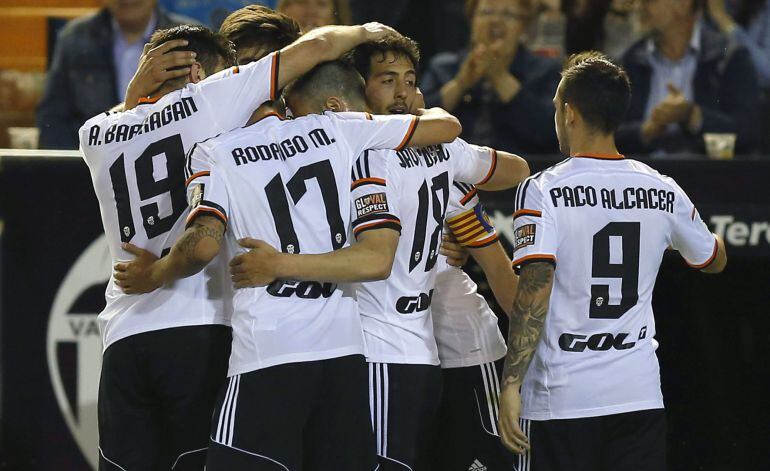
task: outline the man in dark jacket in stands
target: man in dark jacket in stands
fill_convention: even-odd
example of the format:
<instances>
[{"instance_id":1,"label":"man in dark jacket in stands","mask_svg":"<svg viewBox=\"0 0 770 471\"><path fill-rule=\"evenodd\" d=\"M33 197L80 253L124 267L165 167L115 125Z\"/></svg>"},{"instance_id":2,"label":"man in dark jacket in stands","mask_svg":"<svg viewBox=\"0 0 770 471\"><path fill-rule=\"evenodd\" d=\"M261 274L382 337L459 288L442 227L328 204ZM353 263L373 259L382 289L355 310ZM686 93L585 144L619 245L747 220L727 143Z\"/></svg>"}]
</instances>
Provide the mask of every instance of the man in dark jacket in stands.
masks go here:
<instances>
[{"instance_id":1,"label":"man in dark jacket in stands","mask_svg":"<svg viewBox=\"0 0 770 471\"><path fill-rule=\"evenodd\" d=\"M702 0L641 0L640 19L643 25L649 28L650 34L631 47L624 56L623 65L631 79L633 90L632 99L625 123L618 131L616 137L620 152L632 154L648 153L658 157L678 155L705 155L704 133L736 133L736 153L751 153L755 149L758 139L758 110L759 90L755 71L747 50L703 21L701 17Z\"/></svg>"},{"instance_id":2,"label":"man in dark jacket in stands","mask_svg":"<svg viewBox=\"0 0 770 471\"><path fill-rule=\"evenodd\" d=\"M196 22L187 18L165 12L156 5L157 0L144 0L128 2L121 0L104 0L105 7L95 14L74 20L67 24L59 35L48 74L44 94L37 111L37 125L40 130L40 147L54 149L76 149L78 145L77 130L87 119L123 101L128 83L135 72L144 45L156 29Z\"/></svg>"},{"instance_id":3,"label":"man in dark jacket in stands","mask_svg":"<svg viewBox=\"0 0 770 471\"><path fill-rule=\"evenodd\" d=\"M468 50L458 53L443 53L435 56L424 73L420 85L429 106L440 106L458 116L463 126L463 138L472 142L482 142L494 148L514 153L535 154L558 153L558 145L553 128L554 107L551 101L560 80L560 64L555 60L533 55L521 42L523 34L535 18L538 2L534 0L467 0L467 12L471 22L471 43Z\"/></svg>"}]
</instances>

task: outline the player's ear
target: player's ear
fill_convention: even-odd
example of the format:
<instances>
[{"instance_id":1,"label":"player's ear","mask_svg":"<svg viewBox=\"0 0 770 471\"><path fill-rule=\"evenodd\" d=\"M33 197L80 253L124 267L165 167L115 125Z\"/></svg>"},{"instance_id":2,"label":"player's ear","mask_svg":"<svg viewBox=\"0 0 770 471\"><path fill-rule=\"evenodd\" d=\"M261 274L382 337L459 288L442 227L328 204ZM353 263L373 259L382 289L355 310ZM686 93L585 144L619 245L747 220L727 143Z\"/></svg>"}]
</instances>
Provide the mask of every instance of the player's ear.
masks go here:
<instances>
[{"instance_id":1,"label":"player's ear","mask_svg":"<svg viewBox=\"0 0 770 471\"><path fill-rule=\"evenodd\" d=\"M565 124L569 126L574 124L576 120L577 116L577 112L575 108L569 105L571 104L565 102L562 106L564 107L564 111L563 116L564 116Z\"/></svg>"},{"instance_id":2,"label":"player's ear","mask_svg":"<svg viewBox=\"0 0 770 471\"><path fill-rule=\"evenodd\" d=\"M348 107L344 100L340 98L335 96L330 96L325 102L324 106L325 110L337 112L341 112L348 111Z\"/></svg>"},{"instance_id":3,"label":"player's ear","mask_svg":"<svg viewBox=\"0 0 770 471\"><path fill-rule=\"evenodd\" d=\"M196 61L190 67L189 81L192 83L197 83L206 78L206 73L203 67L200 63Z\"/></svg>"}]
</instances>

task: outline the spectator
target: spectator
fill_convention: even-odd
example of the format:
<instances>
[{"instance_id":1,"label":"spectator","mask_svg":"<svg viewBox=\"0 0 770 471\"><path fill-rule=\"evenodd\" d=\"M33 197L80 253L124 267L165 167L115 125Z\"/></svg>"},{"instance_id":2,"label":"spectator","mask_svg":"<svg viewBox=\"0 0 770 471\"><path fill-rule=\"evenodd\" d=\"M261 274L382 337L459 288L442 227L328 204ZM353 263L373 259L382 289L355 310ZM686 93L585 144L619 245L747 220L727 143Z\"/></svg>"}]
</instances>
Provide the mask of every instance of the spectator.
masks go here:
<instances>
[{"instance_id":1,"label":"spectator","mask_svg":"<svg viewBox=\"0 0 770 471\"><path fill-rule=\"evenodd\" d=\"M105 6L95 14L74 20L67 24L59 35L48 74L44 93L37 112L37 125L40 130L40 148L76 149L78 145L77 130L87 119L114 106L123 100L128 84L136 70L143 47L155 30L194 21L168 13L156 6L156 0L143 0L128 3L117 0L103 0Z\"/></svg>"},{"instance_id":2,"label":"spectator","mask_svg":"<svg viewBox=\"0 0 770 471\"><path fill-rule=\"evenodd\" d=\"M748 49L758 73L759 81L761 88L766 89L770 88L770 0L728 0L728 10L725 0L708 0L708 13L715 25L725 34L731 37Z\"/></svg>"},{"instance_id":3,"label":"spectator","mask_svg":"<svg viewBox=\"0 0 770 471\"><path fill-rule=\"evenodd\" d=\"M468 140L510 152L527 153L557 153L558 146L553 128L554 107L551 101L560 80L560 64L552 59L534 56L521 41L524 32L535 18L537 0L468 0L466 6L471 25L471 40L467 50L457 53L441 53L434 57L424 75L421 86L425 94L426 102L431 106L441 106L456 115L462 121L464 137Z\"/></svg>"},{"instance_id":4,"label":"spectator","mask_svg":"<svg viewBox=\"0 0 770 471\"><path fill-rule=\"evenodd\" d=\"M757 103L759 93L756 76L748 51L733 40L703 22L700 16L702 0L641 0L639 13L642 25L650 29L650 34L633 45L624 56L624 66L630 76L634 90L626 122L617 133L618 145L624 153L683 154L704 154L703 133L733 133L737 135L736 151L745 153L753 150L758 138Z\"/></svg>"},{"instance_id":5,"label":"spectator","mask_svg":"<svg viewBox=\"0 0 770 471\"><path fill-rule=\"evenodd\" d=\"M351 19L350 8L348 4L348 0L279 0L276 7L276 10L293 18L298 22L303 33L318 27L332 24L347 25L351 24Z\"/></svg>"}]
</instances>

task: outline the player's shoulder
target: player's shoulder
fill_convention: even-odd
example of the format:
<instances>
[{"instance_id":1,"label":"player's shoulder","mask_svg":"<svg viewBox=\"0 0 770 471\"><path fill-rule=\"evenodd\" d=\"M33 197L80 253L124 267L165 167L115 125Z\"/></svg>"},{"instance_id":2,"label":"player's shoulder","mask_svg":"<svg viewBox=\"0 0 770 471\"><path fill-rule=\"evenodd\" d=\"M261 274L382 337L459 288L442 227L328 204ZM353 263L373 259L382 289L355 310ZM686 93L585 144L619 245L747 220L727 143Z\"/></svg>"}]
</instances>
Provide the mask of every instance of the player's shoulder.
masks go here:
<instances>
[{"instance_id":1,"label":"player's shoulder","mask_svg":"<svg viewBox=\"0 0 770 471\"><path fill-rule=\"evenodd\" d=\"M573 158L567 158L559 162L533 174L526 178L520 185L525 191L542 191L553 186L558 185L561 180L571 175L574 169Z\"/></svg>"},{"instance_id":2,"label":"player's shoulder","mask_svg":"<svg viewBox=\"0 0 770 471\"><path fill-rule=\"evenodd\" d=\"M656 180L675 189L680 190L679 186L673 178L660 172L656 169L645 163L634 159L625 159L630 169L642 176L648 177Z\"/></svg>"}]
</instances>

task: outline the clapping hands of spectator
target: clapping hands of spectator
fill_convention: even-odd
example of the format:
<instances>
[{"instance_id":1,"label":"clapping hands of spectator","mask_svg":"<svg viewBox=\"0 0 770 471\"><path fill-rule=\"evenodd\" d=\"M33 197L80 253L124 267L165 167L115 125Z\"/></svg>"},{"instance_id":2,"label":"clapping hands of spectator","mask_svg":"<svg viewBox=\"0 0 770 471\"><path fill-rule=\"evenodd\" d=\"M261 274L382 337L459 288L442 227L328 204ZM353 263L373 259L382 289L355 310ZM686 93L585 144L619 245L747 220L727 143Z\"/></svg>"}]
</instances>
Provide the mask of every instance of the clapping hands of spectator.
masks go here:
<instances>
[{"instance_id":1,"label":"clapping hands of spectator","mask_svg":"<svg viewBox=\"0 0 770 471\"><path fill-rule=\"evenodd\" d=\"M487 71L492 61L492 56L487 45L480 44L475 46L467 56L459 69L456 80L463 90L467 90L474 87L481 79L487 75Z\"/></svg>"},{"instance_id":2,"label":"clapping hands of spectator","mask_svg":"<svg viewBox=\"0 0 770 471\"><path fill-rule=\"evenodd\" d=\"M643 124L642 132L647 141L661 136L669 124L683 124L689 128L693 128L693 118L696 113L697 106L686 98L682 92L670 82L667 86L669 93L664 100L654 108L648 121Z\"/></svg>"},{"instance_id":3,"label":"clapping hands of spectator","mask_svg":"<svg viewBox=\"0 0 770 471\"><path fill-rule=\"evenodd\" d=\"M707 0L707 10L710 17L722 32L729 33L737 26L734 20L727 11L725 7L725 0Z\"/></svg>"}]
</instances>

